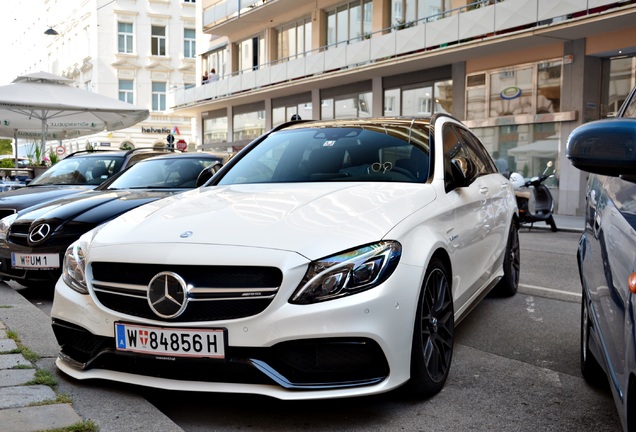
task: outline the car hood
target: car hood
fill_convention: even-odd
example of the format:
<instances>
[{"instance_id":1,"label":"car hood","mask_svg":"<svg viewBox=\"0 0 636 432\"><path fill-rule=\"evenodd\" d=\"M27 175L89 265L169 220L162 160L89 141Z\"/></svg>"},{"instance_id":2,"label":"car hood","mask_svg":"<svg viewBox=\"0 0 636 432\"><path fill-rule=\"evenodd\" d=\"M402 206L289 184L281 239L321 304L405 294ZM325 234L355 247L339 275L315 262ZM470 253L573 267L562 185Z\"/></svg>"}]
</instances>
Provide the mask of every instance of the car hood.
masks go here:
<instances>
[{"instance_id":1,"label":"car hood","mask_svg":"<svg viewBox=\"0 0 636 432\"><path fill-rule=\"evenodd\" d=\"M97 186L27 186L20 188L0 193L0 209L13 209L18 211L34 205L53 200L66 196L83 192L92 189Z\"/></svg>"},{"instance_id":2,"label":"car hood","mask_svg":"<svg viewBox=\"0 0 636 432\"><path fill-rule=\"evenodd\" d=\"M93 190L48 202L32 209L28 209L20 213L15 223L51 222L57 226L71 221L95 225L101 223L139 206L165 197L182 190L151 191L145 190Z\"/></svg>"},{"instance_id":3,"label":"car hood","mask_svg":"<svg viewBox=\"0 0 636 432\"><path fill-rule=\"evenodd\" d=\"M360 245L380 240L399 222L434 199L435 191L430 184L395 183L391 184L365 183L319 183L313 184L262 184L219 186L199 189L172 197L159 203L149 204L127 213L106 225L93 239L93 247L117 244L153 244L180 243L229 245L294 251L312 259Z\"/></svg>"}]
</instances>

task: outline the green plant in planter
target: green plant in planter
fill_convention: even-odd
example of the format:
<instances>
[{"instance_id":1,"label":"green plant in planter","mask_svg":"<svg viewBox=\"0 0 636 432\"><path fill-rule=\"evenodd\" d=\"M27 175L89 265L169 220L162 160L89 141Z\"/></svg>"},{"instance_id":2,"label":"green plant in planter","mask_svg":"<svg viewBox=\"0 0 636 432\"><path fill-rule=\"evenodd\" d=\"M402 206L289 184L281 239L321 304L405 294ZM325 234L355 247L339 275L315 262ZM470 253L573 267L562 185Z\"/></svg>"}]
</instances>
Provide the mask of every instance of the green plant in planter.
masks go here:
<instances>
[{"instance_id":1,"label":"green plant in planter","mask_svg":"<svg viewBox=\"0 0 636 432\"><path fill-rule=\"evenodd\" d=\"M58 154L53 150L51 149L49 152L49 160L51 165L55 165L59 160Z\"/></svg>"},{"instance_id":2,"label":"green plant in planter","mask_svg":"<svg viewBox=\"0 0 636 432\"><path fill-rule=\"evenodd\" d=\"M31 142L29 148L27 157L29 158L29 164L35 166L39 166L44 165L43 155L42 153L42 149L38 142Z\"/></svg>"}]
</instances>

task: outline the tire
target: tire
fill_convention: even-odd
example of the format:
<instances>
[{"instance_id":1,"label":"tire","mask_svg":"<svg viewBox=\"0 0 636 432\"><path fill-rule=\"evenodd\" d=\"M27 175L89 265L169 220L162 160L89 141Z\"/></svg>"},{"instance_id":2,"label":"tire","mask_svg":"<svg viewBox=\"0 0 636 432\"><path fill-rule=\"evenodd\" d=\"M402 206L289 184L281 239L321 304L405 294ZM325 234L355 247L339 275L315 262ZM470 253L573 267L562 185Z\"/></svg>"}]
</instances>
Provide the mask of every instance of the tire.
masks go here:
<instances>
[{"instance_id":1,"label":"tire","mask_svg":"<svg viewBox=\"0 0 636 432\"><path fill-rule=\"evenodd\" d=\"M599 387L607 384L607 378L604 371L589 348L591 323L587 297L584 291L582 298L581 307L581 333L580 356L580 364L582 375L588 383L594 386Z\"/></svg>"},{"instance_id":2,"label":"tire","mask_svg":"<svg viewBox=\"0 0 636 432\"><path fill-rule=\"evenodd\" d=\"M558 229L554 220L553 216L551 215L547 221L548 224L550 225L552 233L553 232L557 232L558 230Z\"/></svg>"},{"instance_id":3,"label":"tire","mask_svg":"<svg viewBox=\"0 0 636 432\"><path fill-rule=\"evenodd\" d=\"M436 394L443 388L449 373L452 358L454 334L454 310L448 271L439 258L433 258L428 267L420 295L416 312L411 354L411 377L409 383L409 393L419 398L428 398Z\"/></svg>"},{"instance_id":4,"label":"tire","mask_svg":"<svg viewBox=\"0 0 636 432\"><path fill-rule=\"evenodd\" d=\"M516 294L518 289L520 273L520 257L519 228L517 222L513 220L511 223L503 264L504 274L502 278L492 290L492 295L502 297L510 297Z\"/></svg>"}]
</instances>

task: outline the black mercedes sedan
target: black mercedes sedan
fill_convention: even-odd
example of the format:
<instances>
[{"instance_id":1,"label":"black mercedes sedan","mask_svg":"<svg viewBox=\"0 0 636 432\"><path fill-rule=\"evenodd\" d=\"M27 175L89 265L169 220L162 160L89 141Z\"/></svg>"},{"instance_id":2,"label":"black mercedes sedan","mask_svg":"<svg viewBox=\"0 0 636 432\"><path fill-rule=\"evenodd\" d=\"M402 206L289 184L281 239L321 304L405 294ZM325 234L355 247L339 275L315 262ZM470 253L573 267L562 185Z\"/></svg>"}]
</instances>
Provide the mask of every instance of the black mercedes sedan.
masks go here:
<instances>
[{"instance_id":1,"label":"black mercedes sedan","mask_svg":"<svg viewBox=\"0 0 636 432\"><path fill-rule=\"evenodd\" d=\"M147 158L176 152L175 150L166 148L138 148L130 150L101 150L79 151L71 154L49 168L25 186L0 193L0 218L8 216L29 207L94 189L112 176Z\"/></svg>"},{"instance_id":2,"label":"black mercedes sedan","mask_svg":"<svg viewBox=\"0 0 636 432\"><path fill-rule=\"evenodd\" d=\"M143 160L91 190L32 206L0 220L0 279L15 281L27 287L53 287L61 272L62 258L68 246L87 231L132 209L168 196L195 188L198 184L196 179L209 178L203 174L221 166L224 157L207 153L170 153Z\"/></svg>"}]
</instances>

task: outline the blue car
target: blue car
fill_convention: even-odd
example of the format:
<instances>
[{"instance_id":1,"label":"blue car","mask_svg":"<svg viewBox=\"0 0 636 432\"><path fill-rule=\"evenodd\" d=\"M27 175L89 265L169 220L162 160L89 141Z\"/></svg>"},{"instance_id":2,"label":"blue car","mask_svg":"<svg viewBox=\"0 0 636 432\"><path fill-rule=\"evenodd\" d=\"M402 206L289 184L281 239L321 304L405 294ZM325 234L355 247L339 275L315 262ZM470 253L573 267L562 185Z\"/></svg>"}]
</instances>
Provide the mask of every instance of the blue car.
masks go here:
<instances>
[{"instance_id":1,"label":"blue car","mask_svg":"<svg viewBox=\"0 0 636 432\"><path fill-rule=\"evenodd\" d=\"M580 126L571 133L568 141L567 156L575 167L590 173L587 190L585 216L585 229L580 240L577 255L582 288L581 329L581 367L584 378L594 385L609 382L624 430L636 432L636 183L636 88L620 109L616 118L597 121Z\"/></svg>"}]
</instances>

